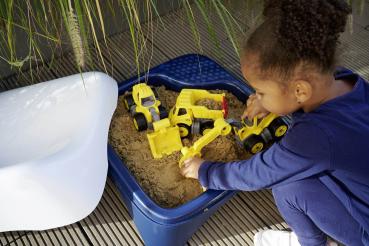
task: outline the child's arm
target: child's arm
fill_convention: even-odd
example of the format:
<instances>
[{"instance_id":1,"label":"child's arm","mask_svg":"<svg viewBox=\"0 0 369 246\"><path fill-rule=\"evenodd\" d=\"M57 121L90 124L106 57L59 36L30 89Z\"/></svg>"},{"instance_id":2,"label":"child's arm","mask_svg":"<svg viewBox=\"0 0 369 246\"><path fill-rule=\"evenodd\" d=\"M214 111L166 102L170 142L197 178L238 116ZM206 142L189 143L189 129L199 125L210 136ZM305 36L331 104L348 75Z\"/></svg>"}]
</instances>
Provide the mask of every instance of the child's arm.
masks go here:
<instances>
[{"instance_id":1,"label":"child's arm","mask_svg":"<svg viewBox=\"0 0 369 246\"><path fill-rule=\"evenodd\" d=\"M303 122L294 126L280 142L275 144L265 151L257 154L248 160L225 163L206 161L200 164L198 175L202 186L212 189L231 190L256 190L264 188L270 188L282 184L306 178L320 173L331 168L331 155L329 137L325 132L313 123Z\"/></svg>"}]
</instances>

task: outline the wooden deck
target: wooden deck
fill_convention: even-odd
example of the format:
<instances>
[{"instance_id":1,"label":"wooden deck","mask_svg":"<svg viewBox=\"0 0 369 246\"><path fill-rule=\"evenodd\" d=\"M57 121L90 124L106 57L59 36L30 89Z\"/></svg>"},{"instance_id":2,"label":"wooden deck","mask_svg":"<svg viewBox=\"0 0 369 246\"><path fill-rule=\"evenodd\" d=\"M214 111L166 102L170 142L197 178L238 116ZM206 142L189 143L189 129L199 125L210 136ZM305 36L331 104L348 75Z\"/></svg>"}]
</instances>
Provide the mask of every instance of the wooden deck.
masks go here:
<instances>
[{"instance_id":1,"label":"wooden deck","mask_svg":"<svg viewBox=\"0 0 369 246\"><path fill-rule=\"evenodd\" d=\"M108 178L103 196L99 204L92 214L80 222L64 227L46 231L24 231L0 233L0 245L127 245L143 245L143 242L135 226L112 181ZM276 208L270 191L265 190L257 192L240 192L212 216L193 236L189 241L187 245L253 245L252 241L254 233L265 228L281 229L288 228ZM148 36L148 44L152 46L151 60L148 55L140 61L147 65L149 59L151 67L183 54L192 53L202 53L217 61L239 78L241 78L238 59L222 28L221 22L216 26L216 32L220 38L221 52L217 51L207 34L206 22L202 21L197 22L201 37L202 51L199 52L192 39L192 34L183 11L179 10L162 17L165 27L164 29L157 20L154 24L155 31L153 37ZM363 15L354 19L354 34L345 33L343 37L344 45L344 51L342 57L342 64L357 71L369 80L369 0L363 14ZM130 34L126 32L109 37L107 41L108 47L103 47L103 54L107 61L107 72L119 82L129 78L137 73L130 41ZM32 80L40 82L78 73L72 61L74 57L70 52L55 61L57 66L53 69L40 68L38 71L26 72L19 76L10 77L0 82L0 91L6 90L32 84ZM235 6L232 11L244 30L249 30L251 17L247 13L244 6ZM87 70L104 70L96 54L94 56L96 63L88 66ZM200 16L199 12L195 11L195 15Z\"/></svg>"}]
</instances>

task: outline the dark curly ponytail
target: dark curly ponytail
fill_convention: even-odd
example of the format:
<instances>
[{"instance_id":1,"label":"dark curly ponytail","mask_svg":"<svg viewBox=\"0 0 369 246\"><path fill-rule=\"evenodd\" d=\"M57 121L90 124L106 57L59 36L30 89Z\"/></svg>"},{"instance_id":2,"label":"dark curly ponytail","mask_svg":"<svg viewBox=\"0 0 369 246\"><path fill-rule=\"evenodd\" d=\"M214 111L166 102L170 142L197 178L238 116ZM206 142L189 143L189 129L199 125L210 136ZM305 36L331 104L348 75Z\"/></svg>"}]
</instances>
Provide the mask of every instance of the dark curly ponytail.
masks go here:
<instances>
[{"instance_id":1,"label":"dark curly ponytail","mask_svg":"<svg viewBox=\"0 0 369 246\"><path fill-rule=\"evenodd\" d=\"M345 28L347 17L351 12L349 5L343 0L265 0L264 13L265 20L250 36L244 48L246 52L250 52L258 55L260 68L263 72L277 72L281 75L288 77L301 62L305 64L312 65L320 70L320 72L330 72L334 69L335 63L335 53L339 35Z\"/></svg>"}]
</instances>

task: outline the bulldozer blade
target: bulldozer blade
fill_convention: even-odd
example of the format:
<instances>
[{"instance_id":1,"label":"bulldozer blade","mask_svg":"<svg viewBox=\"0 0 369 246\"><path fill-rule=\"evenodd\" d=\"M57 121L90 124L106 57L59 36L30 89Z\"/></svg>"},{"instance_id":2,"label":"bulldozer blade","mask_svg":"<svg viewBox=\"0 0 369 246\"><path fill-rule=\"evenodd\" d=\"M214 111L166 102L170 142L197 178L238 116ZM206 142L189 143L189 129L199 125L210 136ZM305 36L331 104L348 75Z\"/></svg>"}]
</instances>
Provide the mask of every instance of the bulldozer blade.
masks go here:
<instances>
[{"instance_id":1,"label":"bulldozer blade","mask_svg":"<svg viewBox=\"0 0 369 246\"><path fill-rule=\"evenodd\" d=\"M179 129L176 125L172 127L166 127L152 133L147 134L147 136L149 143L152 155L156 159L162 158L164 154L168 155L176 151L180 151L183 146L181 140L180 136Z\"/></svg>"}]
</instances>

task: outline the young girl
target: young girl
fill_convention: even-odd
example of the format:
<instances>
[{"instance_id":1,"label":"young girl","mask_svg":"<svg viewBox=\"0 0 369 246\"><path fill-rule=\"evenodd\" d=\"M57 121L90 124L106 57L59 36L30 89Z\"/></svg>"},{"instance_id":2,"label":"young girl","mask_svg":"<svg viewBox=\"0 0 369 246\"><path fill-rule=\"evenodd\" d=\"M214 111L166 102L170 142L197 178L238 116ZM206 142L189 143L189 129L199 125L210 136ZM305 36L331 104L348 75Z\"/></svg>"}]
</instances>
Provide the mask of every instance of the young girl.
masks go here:
<instances>
[{"instance_id":1,"label":"young girl","mask_svg":"<svg viewBox=\"0 0 369 246\"><path fill-rule=\"evenodd\" d=\"M250 191L271 188L279 211L294 232L263 231L255 236L255 245L335 245L327 240L327 235L346 245L369 245L369 84L357 75L346 69L335 70L335 55L339 34L344 31L347 17L351 10L344 0L281 0L267 2L264 12L265 20L250 36L244 48L241 60L241 69L245 78L255 90L255 94L249 97L244 117L262 116L269 112L281 115L292 114L292 124L286 136L267 150L257 154L247 160L225 163L204 161L199 158L192 158L186 161L181 173L186 177L198 179L203 186L212 189Z\"/></svg>"}]
</instances>

